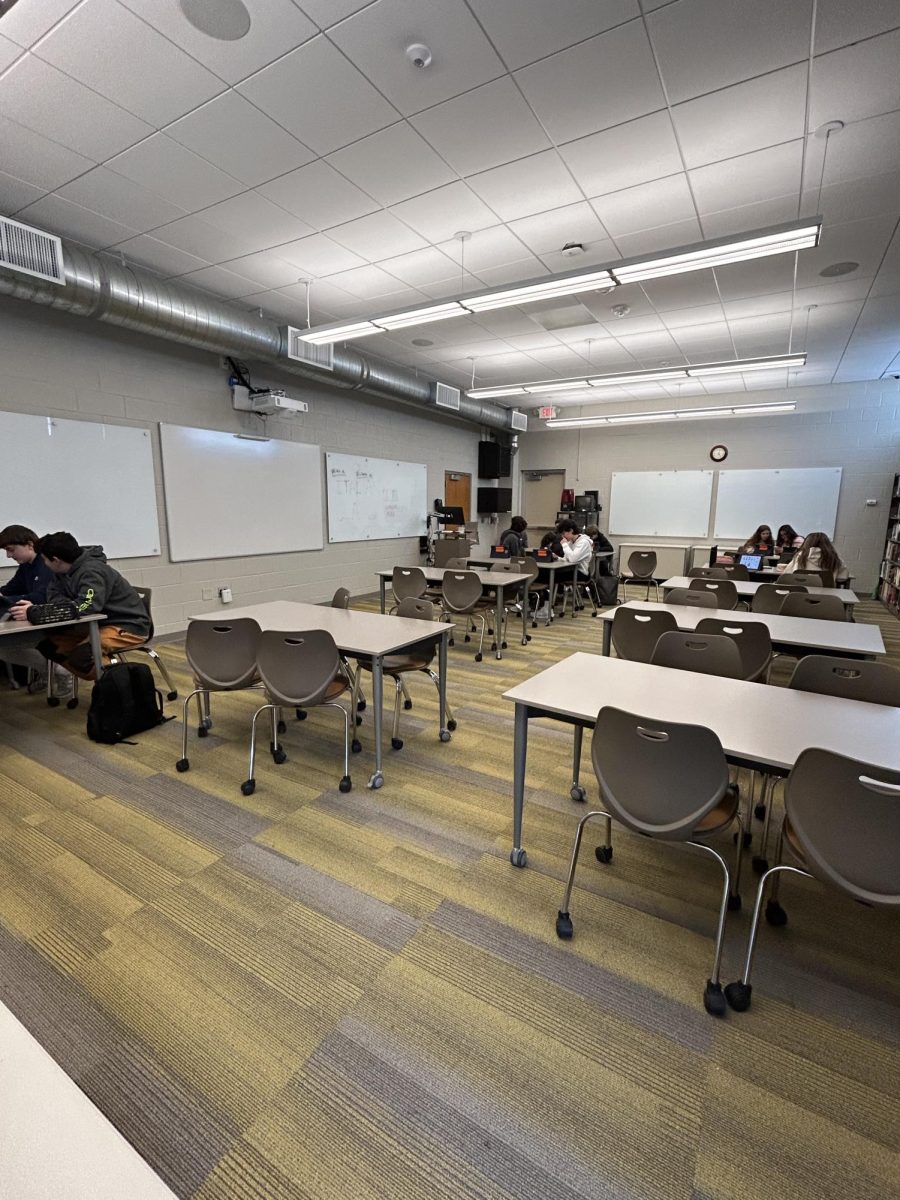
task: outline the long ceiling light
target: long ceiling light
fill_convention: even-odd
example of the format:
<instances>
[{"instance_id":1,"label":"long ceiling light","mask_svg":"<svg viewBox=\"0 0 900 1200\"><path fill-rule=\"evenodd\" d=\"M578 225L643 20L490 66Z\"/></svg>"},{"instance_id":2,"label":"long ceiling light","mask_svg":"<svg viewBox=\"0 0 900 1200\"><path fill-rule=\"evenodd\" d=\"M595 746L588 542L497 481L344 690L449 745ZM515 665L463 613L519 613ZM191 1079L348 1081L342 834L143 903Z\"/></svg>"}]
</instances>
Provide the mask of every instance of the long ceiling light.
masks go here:
<instances>
[{"instance_id":1,"label":"long ceiling light","mask_svg":"<svg viewBox=\"0 0 900 1200\"><path fill-rule=\"evenodd\" d=\"M573 418L556 418L547 420L544 425L552 429L573 429L666 421L769 415L793 412L796 408L796 402L776 403L728 407L685 409L674 411L661 411Z\"/></svg>"},{"instance_id":2,"label":"long ceiling light","mask_svg":"<svg viewBox=\"0 0 900 1200\"><path fill-rule=\"evenodd\" d=\"M366 336L386 330L397 330L446 319L548 300L665 276L814 247L818 244L822 225L821 217L817 217L746 234L683 247L649 258L627 260L619 264L526 281L508 288L487 290L444 303L419 306L357 322L314 327L300 334L300 339L315 344L326 344Z\"/></svg>"},{"instance_id":3,"label":"long ceiling light","mask_svg":"<svg viewBox=\"0 0 900 1200\"><path fill-rule=\"evenodd\" d=\"M551 393L579 389L619 386L656 382L682 383L690 377L734 373L747 373L778 368L785 369L806 365L806 352L795 354L743 359L689 366L674 367L652 371L639 371L587 377L583 376L568 379L526 382L467 390L467 395L473 399L494 398L511 395Z\"/></svg>"}]
</instances>

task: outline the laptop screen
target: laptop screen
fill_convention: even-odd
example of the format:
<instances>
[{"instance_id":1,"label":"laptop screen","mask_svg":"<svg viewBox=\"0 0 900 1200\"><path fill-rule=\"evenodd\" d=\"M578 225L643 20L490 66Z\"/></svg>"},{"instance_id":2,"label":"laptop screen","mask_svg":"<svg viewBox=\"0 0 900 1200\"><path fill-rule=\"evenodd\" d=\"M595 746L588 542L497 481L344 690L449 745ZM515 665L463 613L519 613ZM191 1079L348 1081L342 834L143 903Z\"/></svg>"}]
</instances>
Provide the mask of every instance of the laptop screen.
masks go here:
<instances>
[{"instance_id":1,"label":"laptop screen","mask_svg":"<svg viewBox=\"0 0 900 1200\"><path fill-rule=\"evenodd\" d=\"M718 556L718 545L713 545L710 550L709 559L708 565L711 567L716 565L716 561Z\"/></svg>"},{"instance_id":2,"label":"laptop screen","mask_svg":"<svg viewBox=\"0 0 900 1200\"><path fill-rule=\"evenodd\" d=\"M760 569L762 559L762 555L744 554L740 556L739 562L749 570L755 571Z\"/></svg>"},{"instance_id":3,"label":"laptop screen","mask_svg":"<svg viewBox=\"0 0 900 1200\"><path fill-rule=\"evenodd\" d=\"M790 548L782 551L779 558L779 563L788 563L794 558L798 550L794 548Z\"/></svg>"}]
</instances>

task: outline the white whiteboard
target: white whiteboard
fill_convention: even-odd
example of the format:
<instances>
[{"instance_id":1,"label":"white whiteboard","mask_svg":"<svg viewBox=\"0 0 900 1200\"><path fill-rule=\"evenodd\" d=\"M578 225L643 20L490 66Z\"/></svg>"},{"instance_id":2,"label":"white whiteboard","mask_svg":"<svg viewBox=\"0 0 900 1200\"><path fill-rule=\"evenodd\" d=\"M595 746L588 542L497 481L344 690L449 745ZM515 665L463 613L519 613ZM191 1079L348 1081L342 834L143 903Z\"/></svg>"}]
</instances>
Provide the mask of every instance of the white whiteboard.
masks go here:
<instances>
[{"instance_id":1,"label":"white whiteboard","mask_svg":"<svg viewBox=\"0 0 900 1200\"><path fill-rule=\"evenodd\" d=\"M769 523L774 534L781 524L791 524L801 535L820 530L833 538L842 472L841 467L823 468L720 471L719 477L714 536L721 539L748 538L760 524Z\"/></svg>"},{"instance_id":2,"label":"white whiteboard","mask_svg":"<svg viewBox=\"0 0 900 1200\"><path fill-rule=\"evenodd\" d=\"M23 524L41 534L63 530L71 532L80 544L101 544L109 558L143 557L161 554L151 435L148 429L2 411L0 415L0 443L4 448L0 476L0 510L3 523Z\"/></svg>"},{"instance_id":3,"label":"white whiteboard","mask_svg":"<svg viewBox=\"0 0 900 1200\"><path fill-rule=\"evenodd\" d=\"M428 510L427 489L427 467L421 464L334 453L326 453L326 475L329 543L419 536L425 533Z\"/></svg>"},{"instance_id":4,"label":"white whiteboard","mask_svg":"<svg viewBox=\"0 0 900 1200\"><path fill-rule=\"evenodd\" d=\"M713 476L713 471L613 472L610 505L610 530L612 534L632 536L700 537L708 534Z\"/></svg>"},{"instance_id":5,"label":"white whiteboard","mask_svg":"<svg viewBox=\"0 0 900 1200\"><path fill-rule=\"evenodd\" d=\"M248 556L319 549L323 547L323 524L320 447L276 439L250 439L223 432L161 424L160 430L170 557L174 561Z\"/></svg>"}]
</instances>

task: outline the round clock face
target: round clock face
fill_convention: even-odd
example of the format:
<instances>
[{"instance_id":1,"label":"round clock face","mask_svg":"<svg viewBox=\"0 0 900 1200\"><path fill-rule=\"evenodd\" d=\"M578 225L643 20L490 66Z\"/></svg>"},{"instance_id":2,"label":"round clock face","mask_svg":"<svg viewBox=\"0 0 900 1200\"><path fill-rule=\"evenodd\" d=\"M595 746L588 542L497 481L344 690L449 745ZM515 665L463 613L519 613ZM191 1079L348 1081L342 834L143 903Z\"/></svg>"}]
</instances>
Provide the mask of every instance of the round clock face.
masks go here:
<instances>
[{"instance_id":1,"label":"round clock face","mask_svg":"<svg viewBox=\"0 0 900 1200\"><path fill-rule=\"evenodd\" d=\"M727 458L728 452L727 447L720 444L712 447L709 453L711 460L718 463L723 461Z\"/></svg>"}]
</instances>

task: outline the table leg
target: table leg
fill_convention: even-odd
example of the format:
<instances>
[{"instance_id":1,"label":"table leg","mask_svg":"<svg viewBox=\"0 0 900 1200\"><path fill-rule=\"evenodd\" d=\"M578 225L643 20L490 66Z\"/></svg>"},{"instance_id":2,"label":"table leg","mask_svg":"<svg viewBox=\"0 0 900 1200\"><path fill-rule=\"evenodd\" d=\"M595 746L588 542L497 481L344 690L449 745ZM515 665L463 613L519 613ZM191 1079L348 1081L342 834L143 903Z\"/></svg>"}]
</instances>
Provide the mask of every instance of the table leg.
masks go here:
<instances>
[{"instance_id":1,"label":"table leg","mask_svg":"<svg viewBox=\"0 0 900 1200\"><path fill-rule=\"evenodd\" d=\"M372 661L372 681L373 691L375 754L375 770L368 780L368 787L375 789L382 788L384 781L382 766L382 736L383 714L383 655L374 655Z\"/></svg>"},{"instance_id":2,"label":"table leg","mask_svg":"<svg viewBox=\"0 0 900 1200\"><path fill-rule=\"evenodd\" d=\"M99 622L94 621L89 624L89 634L92 656L95 667L97 679L103 672L101 643L100 639Z\"/></svg>"},{"instance_id":3,"label":"table leg","mask_svg":"<svg viewBox=\"0 0 900 1200\"><path fill-rule=\"evenodd\" d=\"M438 652L439 692L439 734L441 742L448 742L452 738L446 723L446 682L448 662L447 646L449 635L445 634L439 638Z\"/></svg>"},{"instance_id":4,"label":"table leg","mask_svg":"<svg viewBox=\"0 0 900 1200\"><path fill-rule=\"evenodd\" d=\"M386 608L386 579L382 576L379 577L380 591L380 610L382 615L385 614Z\"/></svg>"},{"instance_id":5,"label":"table leg","mask_svg":"<svg viewBox=\"0 0 900 1200\"><path fill-rule=\"evenodd\" d=\"M767 850L769 830L774 799L774 792L776 780L774 776L767 776L763 775L762 802L766 808L763 828L760 838L759 852L752 859L753 870L760 874L768 870Z\"/></svg>"},{"instance_id":6,"label":"table leg","mask_svg":"<svg viewBox=\"0 0 900 1200\"><path fill-rule=\"evenodd\" d=\"M528 711L526 705L516 704L515 709L514 742L513 824L513 847L510 854L510 861L514 866L522 868L527 865L527 854L521 844L522 838L522 824L523 814L528 732Z\"/></svg>"},{"instance_id":7,"label":"table leg","mask_svg":"<svg viewBox=\"0 0 900 1200\"><path fill-rule=\"evenodd\" d=\"M497 660L502 659L502 639L504 608L503 598L504 592L502 584L497 587L496 592L495 629L496 648L495 655Z\"/></svg>"},{"instance_id":8,"label":"table leg","mask_svg":"<svg viewBox=\"0 0 900 1200\"><path fill-rule=\"evenodd\" d=\"M555 612L555 607L557 592L556 571L551 571L550 595L549 608L548 625L553 623Z\"/></svg>"},{"instance_id":9,"label":"table leg","mask_svg":"<svg viewBox=\"0 0 900 1200\"><path fill-rule=\"evenodd\" d=\"M586 798L586 791L580 783L580 772L583 737L583 727L575 724L573 742L573 782L570 789L570 797L573 801L584 802Z\"/></svg>"},{"instance_id":10,"label":"table leg","mask_svg":"<svg viewBox=\"0 0 900 1200\"><path fill-rule=\"evenodd\" d=\"M522 588L520 595L520 602L522 625L522 646L527 645L530 637L527 632L527 622L528 602L527 583Z\"/></svg>"},{"instance_id":11,"label":"table leg","mask_svg":"<svg viewBox=\"0 0 900 1200\"><path fill-rule=\"evenodd\" d=\"M606 656L610 656L611 644L612 620L603 620L602 648L602 654Z\"/></svg>"}]
</instances>

